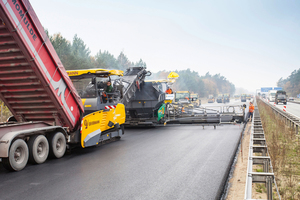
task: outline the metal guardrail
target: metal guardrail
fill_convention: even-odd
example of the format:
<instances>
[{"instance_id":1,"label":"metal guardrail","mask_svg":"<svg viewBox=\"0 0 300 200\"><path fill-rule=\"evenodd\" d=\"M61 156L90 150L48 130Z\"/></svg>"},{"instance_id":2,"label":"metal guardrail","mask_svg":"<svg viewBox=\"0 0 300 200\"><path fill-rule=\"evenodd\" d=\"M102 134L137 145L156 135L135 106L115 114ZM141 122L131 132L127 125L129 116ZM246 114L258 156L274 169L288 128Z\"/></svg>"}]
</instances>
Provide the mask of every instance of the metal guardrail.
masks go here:
<instances>
[{"instance_id":1,"label":"metal guardrail","mask_svg":"<svg viewBox=\"0 0 300 200\"><path fill-rule=\"evenodd\" d=\"M181 104L176 104L176 108L171 102L171 104L167 104L166 109L166 113L167 119L166 123L172 122L180 120L183 122L185 119L187 123L189 120L190 122L194 121L199 123L204 122L210 123L212 122L220 124L231 123L240 123L244 121L245 111L244 107L241 105L237 105L215 106L210 106L195 108L188 108Z\"/></svg>"},{"instance_id":2,"label":"metal guardrail","mask_svg":"<svg viewBox=\"0 0 300 200\"><path fill-rule=\"evenodd\" d=\"M278 190L274 175L272 166L271 159L268 152L266 141L258 108L255 101L255 109L253 115L251 123L251 131L249 149L247 172L244 200L252 200L252 183L265 183L267 191L267 199L273 199L272 192L272 187L274 182L276 187L276 188L279 199L281 199ZM263 165L263 172L253 172L253 165ZM261 155L255 155L255 153L259 153Z\"/></svg>"},{"instance_id":3,"label":"metal guardrail","mask_svg":"<svg viewBox=\"0 0 300 200\"><path fill-rule=\"evenodd\" d=\"M285 120L285 123L289 125L289 126L295 130L296 134L300 133L299 132L300 122L300 118L287 112L282 110L277 107L270 104L270 103L264 101L264 100L258 99L263 102L267 105L272 108L273 112L278 115L284 120Z\"/></svg>"}]
</instances>

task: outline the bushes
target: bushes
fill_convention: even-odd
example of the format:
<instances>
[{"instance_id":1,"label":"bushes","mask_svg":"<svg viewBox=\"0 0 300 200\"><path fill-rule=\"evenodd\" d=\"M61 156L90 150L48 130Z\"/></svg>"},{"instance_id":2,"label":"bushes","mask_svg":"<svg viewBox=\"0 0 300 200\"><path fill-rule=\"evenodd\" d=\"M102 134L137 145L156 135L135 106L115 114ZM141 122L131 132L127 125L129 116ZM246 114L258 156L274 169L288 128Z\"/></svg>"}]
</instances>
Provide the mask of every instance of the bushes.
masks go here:
<instances>
[{"instance_id":1,"label":"bushes","mask_svg":"<svg viewBox=\"0 0 300 200\"><path fill-rule=\"evenodd\" d=\"M2 122L6 121L8 117L12 115L8 108L6 107L2 101L0 101L0 122Z\"/></svg>"}]
</instances>

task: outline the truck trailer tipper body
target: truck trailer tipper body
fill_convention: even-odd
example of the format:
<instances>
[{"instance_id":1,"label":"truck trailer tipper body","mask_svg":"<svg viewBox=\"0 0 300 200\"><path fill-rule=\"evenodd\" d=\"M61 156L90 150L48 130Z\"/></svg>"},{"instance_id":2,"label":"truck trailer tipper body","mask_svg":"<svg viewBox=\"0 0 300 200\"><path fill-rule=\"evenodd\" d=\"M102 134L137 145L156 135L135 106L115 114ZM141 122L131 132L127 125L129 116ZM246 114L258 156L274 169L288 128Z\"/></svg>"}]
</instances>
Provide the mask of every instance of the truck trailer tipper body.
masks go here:
<instances>
[{"instance_id":1,"label":"truck trailer tipper body","mask_svg":"<svg viewBox=\"0 0 300 200\"><path fill-rule=\"evenodd\" d=\"M122 130L122 125L125 121L125 112L124 105L120 104L115 105L112 109L100 110L94 110L94 112L86 113L81 100L44 30L28 0L0 0L0 98L10 110L13 115L9 122L0 124L0 157L5 168L14 171L22 170L26 165L28 161L39 164L45 162L49 154L54 157L59 158L63 156L67 146L78 145L85 147L96 145L102 140L120 136L119 130Z\"/></svg>"}]
</instances>

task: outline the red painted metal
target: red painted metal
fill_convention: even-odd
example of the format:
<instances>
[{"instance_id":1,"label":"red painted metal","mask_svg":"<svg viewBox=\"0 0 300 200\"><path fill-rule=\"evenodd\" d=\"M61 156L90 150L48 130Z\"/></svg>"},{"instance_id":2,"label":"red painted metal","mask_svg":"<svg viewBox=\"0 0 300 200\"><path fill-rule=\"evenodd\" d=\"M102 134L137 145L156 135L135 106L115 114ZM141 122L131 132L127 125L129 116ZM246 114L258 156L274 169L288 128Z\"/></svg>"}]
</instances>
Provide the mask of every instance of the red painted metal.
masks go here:
<instances>
[{"instance_id":1,"label":"red painted metal","mask_svg":"<svg viewBox=\"0 0 300 200\"><path fill-rule=\"evenodd\" d=\"M52 124L68 127L71 131L76 129L79 122L81 113L84 111L80 98L76 91L63 66L28 0L0 0L0 97L9 108L15 117L19 122L34 121L43 121Z\"/></svg>"}]
</instances>

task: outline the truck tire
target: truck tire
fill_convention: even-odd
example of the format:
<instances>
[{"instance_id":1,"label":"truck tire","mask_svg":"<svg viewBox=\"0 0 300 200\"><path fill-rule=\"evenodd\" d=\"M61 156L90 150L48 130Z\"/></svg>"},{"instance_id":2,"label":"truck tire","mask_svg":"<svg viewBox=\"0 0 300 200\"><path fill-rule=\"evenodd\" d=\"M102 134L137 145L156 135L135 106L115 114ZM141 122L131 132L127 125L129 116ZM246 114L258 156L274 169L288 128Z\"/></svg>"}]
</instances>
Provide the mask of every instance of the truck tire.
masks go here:
<instances>
[{"instance_id":1,"label":"truck tire","mask_svg":"<svg viewBox=\"0 0 300 200\"><path fill-rule=\"evenodd\" d=\"M49 146L48 141L46 137L42 135L35 135L30 138L28 142L29 154L29 161L35 164L40 164L46 161L47 158L49 153Z\"/></svg>"},{"instance_id":2,"label":"truck tire","mask_svg":"<svg viewBox=\"0 0 300 200\"><path fill-rule=\"evenodd\" d=\"M49 138L49 148L50 152L49 152L51 157L60 158L65 154L66 148L66 139L63 133L59 132L57 132L52 134L51 134Z\"/></svg>"},{"instance_id":3,"label":"truck tire","mask_svg":"<svg viewBox=\"0 0 300 200\"><path fill-rule=\"evenodd\" d=\"M21 139L16 139L11 145L9 151L9 156L8 158L4 158L2 159L3 163L3 165L7 170L12 171L19 171L23 169L27 164L29 155L29 152L28 147L25 141Z\"/></svg>"}]
</instances>

